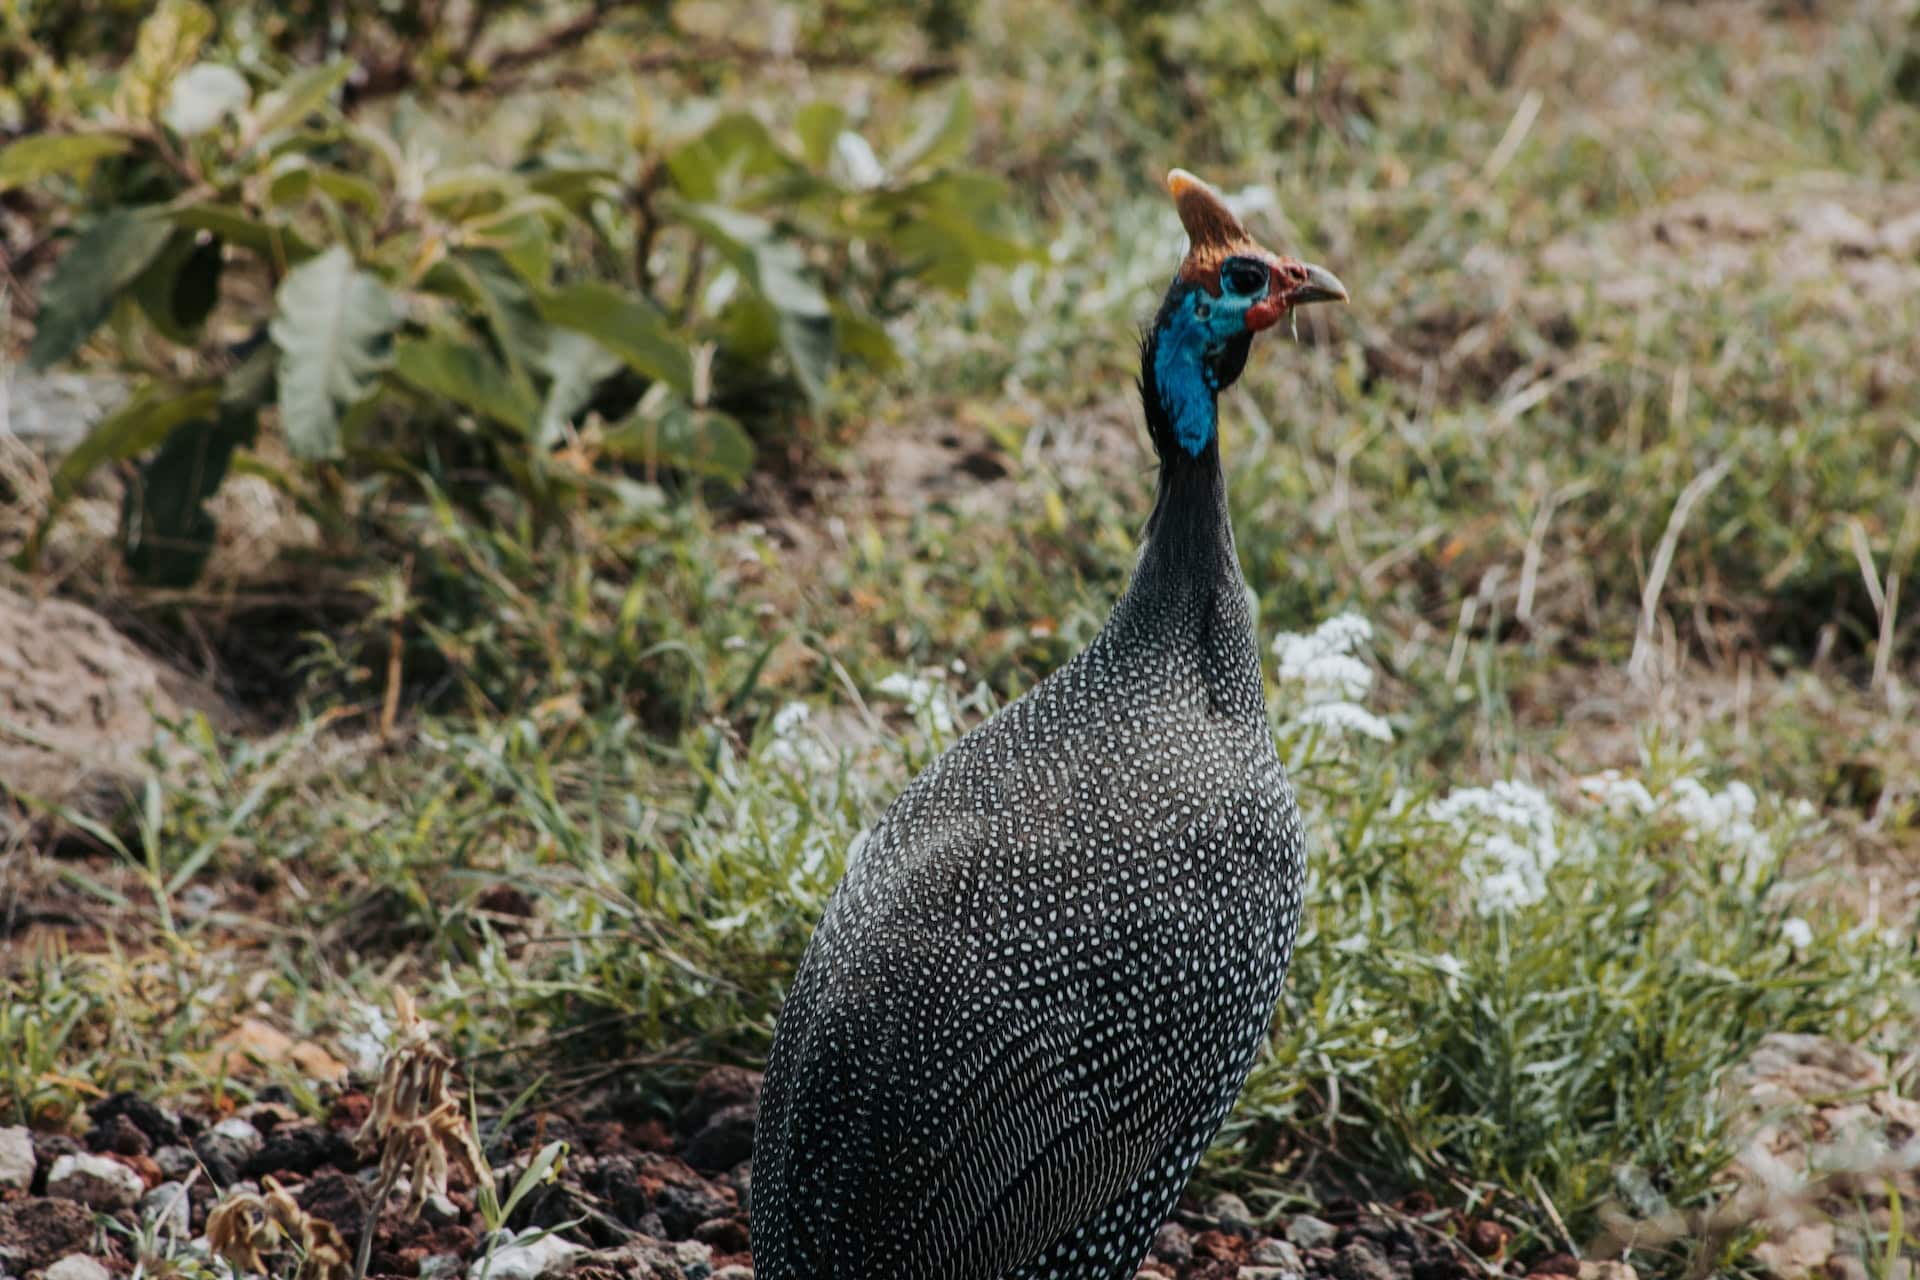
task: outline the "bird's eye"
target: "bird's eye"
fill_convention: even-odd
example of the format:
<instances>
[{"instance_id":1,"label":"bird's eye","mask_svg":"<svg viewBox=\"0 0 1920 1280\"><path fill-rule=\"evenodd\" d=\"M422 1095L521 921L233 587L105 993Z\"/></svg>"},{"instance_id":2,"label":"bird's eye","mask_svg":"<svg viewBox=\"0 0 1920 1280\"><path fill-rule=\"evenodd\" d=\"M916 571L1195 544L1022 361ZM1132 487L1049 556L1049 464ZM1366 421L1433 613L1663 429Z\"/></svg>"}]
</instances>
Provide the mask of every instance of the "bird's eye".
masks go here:
<instances>
[{"instance_id":1,"label":"bird's eye","mask_svg":"<svg viewBox=\"0 0 1920 1280\"><path fill-rule=\"evenodd\" d=\"M1268 269L1264 264L1249 258L1232 258L1225 263L1222 271L1223 283L1228 290L1242 296L1258 293L1268 279Z\"/></svg>"}]
</instances>

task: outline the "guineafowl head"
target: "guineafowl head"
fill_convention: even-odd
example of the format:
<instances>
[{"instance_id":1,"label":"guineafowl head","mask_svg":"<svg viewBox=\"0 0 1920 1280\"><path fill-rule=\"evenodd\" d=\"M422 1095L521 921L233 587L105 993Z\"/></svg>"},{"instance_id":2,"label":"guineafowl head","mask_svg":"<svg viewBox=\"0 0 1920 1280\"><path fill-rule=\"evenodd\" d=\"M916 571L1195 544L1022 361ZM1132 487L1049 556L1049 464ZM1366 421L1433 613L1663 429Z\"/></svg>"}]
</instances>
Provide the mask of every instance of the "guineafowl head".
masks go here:
<instances>
[{"instance_id":1,"label":"guineafowl head","mask_svg":"<svg viewBox=\"0 0 1920 1280\"><path fill-rule=\"evenodd\" d=\"M1217 395L1241 375L1255 334L1278 323L1295 308L1316 301L1347 301L1345 286L1327 270L1270 251L1253 240L1214 189L1183 169L1174 169L1166 180L1191 244L1143 341L1142 386L1156 448L1164 460L1177 450L1197 459L1214 442L1217 429Z\"/></svg>"}]
</instances>

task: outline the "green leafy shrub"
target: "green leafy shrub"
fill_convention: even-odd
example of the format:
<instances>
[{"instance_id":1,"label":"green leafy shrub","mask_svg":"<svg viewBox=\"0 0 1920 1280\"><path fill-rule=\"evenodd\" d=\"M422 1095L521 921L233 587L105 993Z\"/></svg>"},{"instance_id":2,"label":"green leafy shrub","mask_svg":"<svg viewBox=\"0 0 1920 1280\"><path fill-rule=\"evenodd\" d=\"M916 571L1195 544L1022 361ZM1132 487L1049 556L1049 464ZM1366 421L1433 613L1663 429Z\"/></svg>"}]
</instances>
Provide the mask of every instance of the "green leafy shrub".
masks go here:
<instances>
[{"instance_id":1,"label":"green leafy shrub","mask_svg":"<svg viewBox=\"0 0 1920 1280\"><path fill-rule=\"evenodd\" d=\"M40 369L73 359L106 326L140 377L130 400L59 465L47 516L23 557L32 563L49 524L88 473L108 460L141 459L121 521L127 563L147 581L182 585L198 577L215 533L204 503L267 423L276 423L289 453L328 479L301 497L347 512L355 477L427 478L467 508L504 482L547 519L572 495L619 491L625 466L737 484L754 464L756 440L823 407L836 367L896 359L884 322L914 286L962 290L980 265L1016 261L1019 247L996 229L1002 184L961 164L973 131L970 100L958 90L931 104L917 130L884 155L834 101L804 103L778 124L694 102L670 129L608 128L608 108L503 111L478 144L437 130L435 112L493 110L469 100L342 101L366 70L343 58L277 75L194 0L166 0L145 21L103 104L76 93L70 119L0 150L0 190L31 184L71 222L71 241L41 289L28 363Z\"/></svg>"}]
</instances>

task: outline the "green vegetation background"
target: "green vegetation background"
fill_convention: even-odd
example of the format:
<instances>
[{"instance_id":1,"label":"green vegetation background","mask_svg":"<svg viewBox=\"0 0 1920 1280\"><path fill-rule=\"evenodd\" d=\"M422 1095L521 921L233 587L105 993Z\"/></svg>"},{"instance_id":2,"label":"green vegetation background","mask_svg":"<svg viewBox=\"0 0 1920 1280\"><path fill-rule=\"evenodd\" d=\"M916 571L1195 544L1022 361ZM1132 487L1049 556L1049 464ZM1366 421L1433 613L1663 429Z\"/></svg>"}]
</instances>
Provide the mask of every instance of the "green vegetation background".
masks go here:
<instances>
[{"instance_id":1,"label":"green vegetation background","mask_svg":"<svg viewBox=\"0 0 1920 1280\"><path fill-rule=\"evenodd\" d=\"M1124 581L1150 481L1131 388L1135 336L1181 250L1158 176L1176 162L1220 183L1268 240L1336 270L1355 302L1264 345L1223 413L1240 551L1268 635L1352 609L1374 623L1368 704L1392 726L1386 743L1299 714L1311 687L1276 676L1273 717L1315 827L1313 909L1274 1038L1208 1176L1277 1199L1342 1183L1507 1203L1543 1248L1622 1212L1650 1217L1711 1202L1735 1150L1720 1089L1766 1031L1817 1031L1905 1057L1917 1004L1915 617L1899 600L1920 544L1920 18L1901 5L1205 2L1175 17L1126 3L291 5L11 1L0 8L0 206L7 216L9 355L28 369L118 370L130 398L37 480L10 480L0 537L16 578L106 607L247 706L258 734L174 725L166 767L120 822L71 819L93 846L44 850L56 881L102 911L115 945L16 956L0 981L0 1105L45 1121L104 1088L233 1091L209 1046L243 1006L344 1044L406 984L491 1092L577 1098L614 1082L669 1091L700 1063L757 1060L799 951L855 836L909 772L1087 640ZM249 557L216 497L244 477L305 520L308 537ZM1486 881L1541 803L1538 900L1491 906ZM61 529L104 474L120 481L116 533L83 555ZM1737 1266L1753 1234L1658 1251L1655 1266ZM1645 787L1645 805L1588 784L1608 768ZM1526 812L1448 795L1499 781ZM227 909L184 911L194 887L225 886ZM209 571L223 538L241 543L242 571Z\"/></svg>"}]
</instances>

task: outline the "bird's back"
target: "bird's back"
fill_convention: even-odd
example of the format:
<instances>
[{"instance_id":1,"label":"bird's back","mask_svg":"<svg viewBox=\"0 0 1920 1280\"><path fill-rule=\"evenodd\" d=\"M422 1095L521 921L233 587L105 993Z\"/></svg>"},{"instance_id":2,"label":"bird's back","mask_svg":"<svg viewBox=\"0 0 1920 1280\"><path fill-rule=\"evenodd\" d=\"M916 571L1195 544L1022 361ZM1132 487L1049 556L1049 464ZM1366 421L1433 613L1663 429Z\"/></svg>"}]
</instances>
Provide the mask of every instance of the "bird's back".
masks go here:
<instances>
[{"instance_id":1,"label":"bird's back","mask_svg":"<svg viewBox=\"0 0 1920 1280\"><path fill-rule=\"evenodd\" d=\"M1301 840L1297 812L1267 729L1251 629L1238 593L1202 602L1214 615L1180 625L1121 609L1091 647L956 745L910 784L859 845L808 950L782 1015L767 1074L754 1156L753 1227L758 1274L770 1279L1128 1275L1236 1095L1267 1027L1298 921Z\"/></svg>"}]
</instances>

